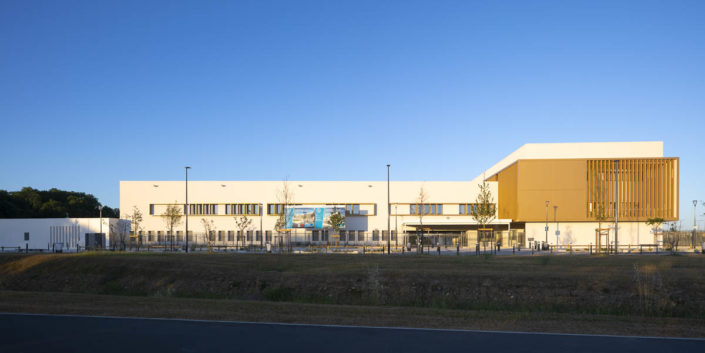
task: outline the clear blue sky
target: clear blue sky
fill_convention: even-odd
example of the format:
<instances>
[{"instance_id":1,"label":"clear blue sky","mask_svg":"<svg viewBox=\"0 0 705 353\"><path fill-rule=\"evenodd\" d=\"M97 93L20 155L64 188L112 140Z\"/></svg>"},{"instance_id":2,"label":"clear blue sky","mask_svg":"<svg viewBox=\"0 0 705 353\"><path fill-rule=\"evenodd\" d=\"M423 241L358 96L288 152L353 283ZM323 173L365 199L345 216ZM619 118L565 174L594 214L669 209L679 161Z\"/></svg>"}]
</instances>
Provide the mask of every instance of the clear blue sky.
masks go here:
<instances>
[{"instance_id":1,"label":"clear blue sky","mask_svg":"<svg viewBox=\"0 0 705 353\"><path fill-rule=\"evenodd\" d=\"M209 180L380 180L386 178L385 163L392 163L392 178L399 180L469 180L524 143L663 140L666 156L681 156L681 219L692 226L692 199L705 199L703 137L705 130L705 1L340 1L49 1L3 0L0 4L0 107L1 189L16 190L24 186L76 190L96 194L102 203L115 207L119 205L119 180L181 180L184 165L192 165L192 179Z\"/></svg>"}]
</instances>

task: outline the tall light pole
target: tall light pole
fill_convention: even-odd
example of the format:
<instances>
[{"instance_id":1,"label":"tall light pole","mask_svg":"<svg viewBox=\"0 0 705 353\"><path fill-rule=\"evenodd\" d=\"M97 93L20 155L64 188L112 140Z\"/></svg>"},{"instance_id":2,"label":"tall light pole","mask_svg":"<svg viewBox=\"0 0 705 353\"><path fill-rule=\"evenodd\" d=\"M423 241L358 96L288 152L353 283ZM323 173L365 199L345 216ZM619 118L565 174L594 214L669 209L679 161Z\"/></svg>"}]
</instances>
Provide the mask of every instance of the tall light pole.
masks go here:
<instances>
[{"instance_id":1,"label":"tall light pole","mask_svg":"<svg viewBox=\"0 0 705 353\"><path fill-rule=\"evenodd\" d=\"M188 201L188 170L192 167L188 166L185 166L185 206L184 210L185 216L185 233L186 253L188 253L189 249L189 244L188 221L189 208Z\"/></svg>"},{"instance_id":2,"label":"tall light pole","mask_svg":"<svg viewBox=\"0 0 705 353\"><path fill-rule=\"evenodd\" d=\"M694 210L694 217L693 230L691 244L691 248L694 249L695 247L695 241L697 229L696 220L696 212L697 200L693 200Z\"/></svg>"},{"instance_id":3,"label":"tall light pole","mask_svg":"<svg viewBox=\"0 0 705 353\"><path fill-rule=\"evenodd\" d=\"M102 212L103 206L101 205L98 206L99 212L99 225L101 240L105 243L105 239L103 238L102 225ZM103 242L103 246L104 244Z\"/></svg>"},{"instance_id":4,"label":"tall light pole","mask_svg":"<svg viewBox=\"0 0 705 353\"><path fill-rule=\"evenodd\" d=\"M546 216L545 221L545 241L546 245L548 241L548 227L547 222L548 224L548 208L550 201L545 201Z\"/></svg>"},{"instance_id":5,"label":"tall light pole","mask_svg":"<svg viewBox=\"0 0 705 353\"><path fill-rule=\"evenodd\" d=\"M556 229L555 233L556 237L556 247L559 243L559 234L557 219L557 210L558 206L556 205L553 206L554 210L554 222L556 225Z\"/></svg>"},{"instance_id":6,"label":"tall light pole","mask_svg":"<svg viewBox=\"0 0 705 353\"><path fill-rule=\"evenodd\" d=\"M615 160L615 200L616 198L615 207L615 255L618 255L619 250L618 245L619 214L620 210L619 203L620 205L619 181L619 171L618 173L619 165L619 160Z\"/></svg>"},{"instance_id":7,"label":"tall light pole","mask_svg":"<svg viewBox=\"0 0 705 353\"><path fill-rule=\"evenodd\" d=\"M390 198L390 164L387 164L387 177L388 175L387 182L388 196L387 219L388 223L387 250L388 255L392 252L390 251L391 239L391 230L390 215L391 211Z\"/></svg>"}]
</instances>

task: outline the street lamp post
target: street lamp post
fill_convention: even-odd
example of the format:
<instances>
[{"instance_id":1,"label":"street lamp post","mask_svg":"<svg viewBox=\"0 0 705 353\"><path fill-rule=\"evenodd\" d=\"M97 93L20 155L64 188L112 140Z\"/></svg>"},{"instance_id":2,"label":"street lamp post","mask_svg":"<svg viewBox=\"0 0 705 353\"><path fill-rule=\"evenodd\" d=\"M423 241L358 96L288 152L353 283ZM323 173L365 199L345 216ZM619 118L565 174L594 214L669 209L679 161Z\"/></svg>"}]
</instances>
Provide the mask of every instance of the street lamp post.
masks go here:
<instances>
[{"instance_id":1,"label":"street lamp post","mask_svg":"<svg viewBox=\"0 0 705 353\"><path fill-rule=\"evenodd\" d=\"M101 205L98 206L99 212L99 230L101 238L101 239L104 243L105 239L103 238L102 225L102 212L103 206Z\"/></svg>"},{"instance_id":2,"label":"street lamp post","mask_svg":"<svg viewBox=\"0 0 705 353\"><path fill-rule=\"evenodd\" d=\"M189 243L188 220L189 209L188 200L188 170L192 167L188 166L185 166L185 206L184 210L185 216L185 235L186 253L188 253L189 249Z\"/></svg>"},{"instance_id":3,"label":"street lamp post","mask_svg":"<svg viewBox=\"0 0 705 353\"><path fill-rule=\"evenodd\" d=\"M696 220L696 212L697 200L693 200L694 210L694 217L693 230L691 242L691 248L694 249L695 247L695 241L697 229Z\"/></svg>"},{"instance_id":4,"label":"street lamp post","mask_svg":"<svg viewBox=\"0 0 705 353\"><path fill-rule=\"evenodd\" d=\"M559 229L557 221L557 210L558 206L556 205L553 206L554 210L554 222L556 226L555 234L556 236L556 246L558 246L559 242Z\"/></svg>"},{"instance_id":5,"label":"street lamp post","mask_svg":"<svg viewBox=\"0 0 705 353\"><path fill-rule=\"evenodd\" d=\"M546 214L545 223L545 244L547 244L548 240L548 208L550 201L545 201L545 210L546 208L545 216Z\"/></svg>"},{"instance_id":6,"label":"street lamp post","mask_svg":"<svg viewBox=\"0 0 705 353\"><path fill-rule=\"evenodd\" d=\"M387 218L388 224L387 245L387 251L388 255L391 254L390 248L391 242L391 231L390 214L391 210L390 201L390 164L387 164L387 177L388 175L387 181L388 197Z\"/></svg>"},{"instance_id":7,"label":"street lamp post","mask_svg":"<svg viewBox=\"0 0 705 353\"><path fill-rule=\"evenodd\" d=\"M619 244L618 240L619 220L620 206L619 208L620 203L619 176L619 160L615 160L615 200L616 198L615 207L615 238L614 242L615 246L615 255L619 255Z\"/></svg>"}]
</instances>

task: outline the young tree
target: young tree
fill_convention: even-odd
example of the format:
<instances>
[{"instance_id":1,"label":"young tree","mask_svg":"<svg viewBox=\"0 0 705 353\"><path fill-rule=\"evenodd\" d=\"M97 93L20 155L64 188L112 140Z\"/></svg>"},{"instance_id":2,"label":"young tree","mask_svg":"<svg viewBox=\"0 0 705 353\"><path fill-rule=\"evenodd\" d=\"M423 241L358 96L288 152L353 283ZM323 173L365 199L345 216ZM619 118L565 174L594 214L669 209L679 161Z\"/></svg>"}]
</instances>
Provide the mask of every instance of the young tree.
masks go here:
<instances>
[{"instance_id":1,"label":"young tree","mask_svg":"<svg viewBox=\"0 0 705 353\"><path fill-rule=\"evenodd\" d=\"M483 179L482 183L478 185L480 189L475 201L475 203L472 207L470 213L471 217L477 222L480 229L484 228L496 218L496 209L493 196L491 192L490 186L485 179L483 174Z\"/></svg>"},{"instance_id":2,"label":"young tree","mask_svg":"<svg viewBox=\"0 0 705 353\"><path fill-rule=\"evenodd\" d=\"M214 235L215 230L214 221L212 220L208 220L202 217L201 222L201 223L204 229L206 243L207 245L208 253L212 253L215 238Z\"/></svg>"},{"instance_id":3,"label":"young tree","mask_svg":"<svg viewBox=\"0 0 705 353\"><path fill-rule=\"evenodd\" d=\"M670 250L673 255L678 251L678 246L680 242L680 224L677 225L675 221L670 223L669 231L665 233L663 239L664 243L664 247Z\"/></svg>"},{"instance_id":4,"label":"young tree","mask_svg":"<svg viewBox=\"0 0 705 353\"><path fill-rule=\"evenodd\" d=\"M289 185L288 178L283 181L282 188L277 191L277 200L283 207L282 211L278 216L278 218L275 224L275 227L280 235L280 250L281 248L281 230L286 228L287 224L287 219L286 210L289 205L293 203L294 198L294 194ZM290 232L286 230L285 234L290 238ZM287 239L287 244L291 245L290 239Z\"/></svg>"},{"instance_id":5,"label":"young tree","mask_svg":"<svg viewBox=\"0 0 705 353\"><path fill-rule=\"evenodd\" d=\"M655 217L657 218L650 218L646 220L646 224L652 228L652 232L656 238L655 240L658 241L657 237L659 234L659 230L660 226L664 223L664 219L659 217Z\"/></svg>"},{"instance_id":6,"label":"young tree","mask_svg":"<svg viewBox=\"0 0 705 353\"><path fill-rule=\"evenodd\" d=\"M329 217L326 223L329 227L333 229L335 233L339 235L340 234L340 230L345 227L345 216L343 215L336 209Z\"/></svg>"},{"instance_id":7,"label":"young tree","mask_svg":"<svg viewBox=\"0 0 705 353\"><path fill-rule=\"evenodd\" d=\"M137 250L139 251L142 244L142 239L139 233L142 229L142 225L143 217L141 211L135 206L133 206L132 213L125 215L126 219L130 221L131 225L131 230L133 234L137 239Z\"/></svg>"},{"instance_id":8,"label":"young tree","mask_svg":"<svg viewBox=\"0 0 705 353\"><path fill-rule=\"evenodd\" d=\"M170 241L171 250L173 250L173 243L174 235L173 231L175 227L179 226L181 224L181 220L183 216L183 206L175 204L168 204L166 210L162 214L163 220L169 232L168 236Z\"/></svg>"},{"instance_id":9,"label":"young tree","mask_svg":"<svg viewBox=\"0 0 705 353\"><path fill-rule=\"evenodd\" d=\"M243 237L245 236L245 233L247 229L252 223L252 219L248 218L246 215L242 215L238 217L234 217L236 224L237 228L239 229L239 233ZM236 235L237 239L236 240L236 247L239 247L238 243L240 236L240 235Z\"/></svg>"},{"instance_id":10,"label":"young tree","mask_svg":"<svg viewBox=\"0 0 705 353\"><path fill-rule=\"evenodd\" d=\"M602 223L607 220L605 209L602 203L599 203L595 211L595 218L598 222L597 236L599 237L598 242L596 245L598 248L597 252L601 251L601 246L600 244L602 240L603 232ZM607 232L607 241L609 238L609 229Z\"/></svg>"},{"instance_id":11,"label":"young tree","mask_svg":"<svg viewBox=\"0 0 705 353\"><path fill-rule=\"evenodd\" d=\"M420 227L419 228L421 232L417 232L417 253L423 253L424 228L423 227L423 219L425 212L425 208L424 210L425 205L428 201L428 195L422 185L417 196L417 202L416 209L419 220Z\"/></svg>"}]
</instances>

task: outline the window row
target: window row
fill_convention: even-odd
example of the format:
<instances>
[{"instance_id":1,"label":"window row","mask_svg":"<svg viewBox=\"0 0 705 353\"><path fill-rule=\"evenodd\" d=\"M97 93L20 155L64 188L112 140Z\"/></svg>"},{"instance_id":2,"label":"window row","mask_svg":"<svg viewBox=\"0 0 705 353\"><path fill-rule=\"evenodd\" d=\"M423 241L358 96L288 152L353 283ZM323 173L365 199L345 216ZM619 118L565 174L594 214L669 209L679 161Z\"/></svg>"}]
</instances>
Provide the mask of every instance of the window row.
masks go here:
<instances>
[{"instance_id":1,"label":"window row","mask_svg":"<svg viewBox=\"0 0 705 353\"><path fill-rule=\"evenodd\" d=\"M443 215L443 204L410 204L410 215L420 215L422 211L424 215Z\"/></svg>"},{"instance_id":2,"label":"window row","mask_svg":"<svg viewBox=\"0 0 705 353\"><path fill-rule=\"evenodd\" d=\"M285 208L285 204L279 203L271 203L267 205L267 215L279 215L283 213ZM362 213L360 208L360 204L345 204L345 215L361 215ZM290 204L289 207L294 206L298 206L301 204L295 204L297 205ZM342 211L342 205L339 210Z\"/></svg>"},{"instance_id":3,"label":"window row","mask_svg":"<svg viewBox=\"0 0 705 353\"><path fill-rule=\"evenodd\" d=\"M260 204L225 204L225 215L260 215Z\"/></svg>"},{"instance_id":4,"label":"window row","mask_svg":"<svg viewBox=\"0 0 705 353\"><path fill-rule=\"evenodd\" d=\"M471 215L474 213L472 212L477 212L480 205L472 203L473 204L460 204L459 207L459 214L464 215ZM495 204L491 204L490 208L493 212L495 208Z\"/></svg>"},{"instance_id":5,"label":"window row","mask_svg":"<svg viewBox=\"0 0 705 353\"><path fill-rule=\"evenodd\" d=\"M218 230L220 231L210 231L209 236L209 241L227 241L232 242L236 240L236 234L238 241L262 241L262 234L260 230L235 231L231 230L227 231ZM183 231L176 231L176 234L172 237L169 231L140 231L137 236L144 241L153 242L170 242L168 241L182 242L185 240ZM189 231L189 240L193 242L198 242L205 241L205 234L200 232L199 232L194 235L194 231ZM271 231L266 231L266 241L271 241L272 233Z\"/></svg>"},{"instance_id":6,"label":"window row","mask_svg":"<svg viewBox=\"0 0 705 353\"><path fill-rule=\"evenodd\" d=\"M231 230L210 231L206 240L205 233L189 231L189 241L196 243L201 243L207 240L217 242L258 242L262 241L262 232L258 230L237 231ZM374 230L370 232L359 230L340 230L339 241L343 242L384 241L398 241L396 230L391 230L391 239L388 239L390 233L386 230ZM176 231L173 237L169 231L139 231L138 236L140 241L151 242L170 242L172 241L180 243L185 241L184 231ZM330 230L314 230L310 232L311 241L330 241ZM273 231L268 230L264 232L264 241L271 242L273 238Z\"/></svg>"}]
</instances>

